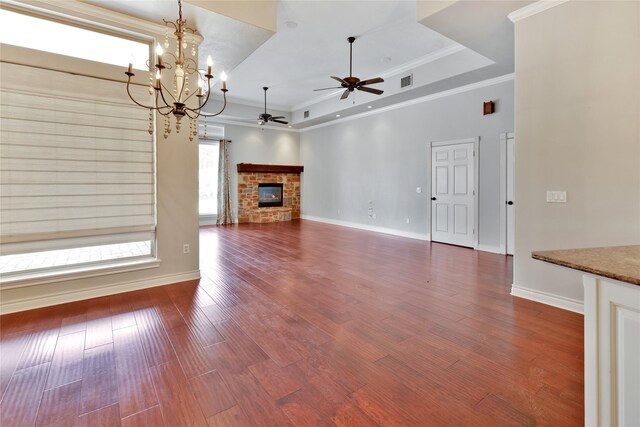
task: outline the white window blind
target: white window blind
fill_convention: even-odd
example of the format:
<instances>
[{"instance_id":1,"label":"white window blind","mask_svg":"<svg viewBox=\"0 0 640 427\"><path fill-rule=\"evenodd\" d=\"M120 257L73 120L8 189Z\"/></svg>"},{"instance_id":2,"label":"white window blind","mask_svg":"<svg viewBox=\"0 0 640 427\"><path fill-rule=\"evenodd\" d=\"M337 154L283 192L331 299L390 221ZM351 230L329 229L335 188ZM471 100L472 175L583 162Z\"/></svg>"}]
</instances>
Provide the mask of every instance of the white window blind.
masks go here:
<instances>
[{"instance_id":1,"label":"white window blind","mask_svg":"<svg viewBox=\"0 0 640 427\"><path fill-rule=\"evenodd\" d=\"M1 255L139 241L155 240L155 183L153 138L148 134L149 112L132 104L127 96L124 83L5 63L0 65L0 226ZM139 99L149 99L147 88L139 87L134 95Z\"/></svg>"}]
</instances>

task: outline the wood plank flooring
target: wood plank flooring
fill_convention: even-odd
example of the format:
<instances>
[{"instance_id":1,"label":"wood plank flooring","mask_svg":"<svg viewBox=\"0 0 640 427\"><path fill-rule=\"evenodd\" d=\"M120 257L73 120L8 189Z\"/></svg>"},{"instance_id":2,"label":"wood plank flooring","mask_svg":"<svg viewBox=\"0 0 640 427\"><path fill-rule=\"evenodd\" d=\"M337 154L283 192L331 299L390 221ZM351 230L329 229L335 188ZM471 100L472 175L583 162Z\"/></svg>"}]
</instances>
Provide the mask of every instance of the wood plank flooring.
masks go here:
<instances>
[{"instance_id":1,"label":"wood plank flooring","mask_svg":"<svg viewBox=\"0 0 640 427\"><path fill-rule=\"evenodd\" d=\"M518 425L583 426L583 321L580 315L510 296L512 269L510 257L305 221L202 228L200 249L202 279L9 315L0 317L0 426L290 426L325 425L332 426L501 426Z\"/></svg>"}]
</instances>

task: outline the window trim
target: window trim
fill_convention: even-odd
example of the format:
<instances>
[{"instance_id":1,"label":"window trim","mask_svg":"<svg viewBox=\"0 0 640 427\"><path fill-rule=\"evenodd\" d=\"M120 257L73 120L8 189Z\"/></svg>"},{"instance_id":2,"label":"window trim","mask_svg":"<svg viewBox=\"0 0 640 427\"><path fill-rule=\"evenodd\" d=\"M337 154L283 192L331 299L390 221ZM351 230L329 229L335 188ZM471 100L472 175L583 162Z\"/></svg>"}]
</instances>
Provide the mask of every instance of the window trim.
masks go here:
<instances>
[{"instance_id":1,"label":"window trim","mask_svg":"<svg viewBox=\"0 0 640 427\"><path fill-rule=\"evenodd\" d=\"M199 214L199 226L211 225L215 225L217 222L217 214ZM199 136L199 145L214 146L214 145L219 147L219 139L208 139L206 140ZM224 127L220 126L223 130L224 133ZM200 183L198 185L200 188ZM200 189L198 187L198 192Z\"/></svg>"},{"instance_id":2,"label":"window trim","mask_svg":"<svg viewBox=\"0 0 640 427\"><path fill-rule=\"evenodd\" d=\"M64 281L80 279L148 269L160 267L161 263L161 259L151 256L146 256L137 258L128 258L124 261L80 264L76 264L77 268L53 269L41 270L36 273L32 273L17 274L5 279L4 276L0 282L0 289L5 290L33 286Z\"/></svg>"}]
</instances>

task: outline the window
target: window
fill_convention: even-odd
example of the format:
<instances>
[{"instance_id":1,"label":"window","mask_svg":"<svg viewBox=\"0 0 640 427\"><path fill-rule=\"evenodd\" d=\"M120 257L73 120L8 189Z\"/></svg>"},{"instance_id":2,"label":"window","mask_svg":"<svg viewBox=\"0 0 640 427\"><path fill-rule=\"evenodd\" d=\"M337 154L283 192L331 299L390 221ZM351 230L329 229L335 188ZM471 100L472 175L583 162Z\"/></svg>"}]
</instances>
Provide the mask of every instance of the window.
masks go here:
<instances>
[{"instance_id":1,"label":"window","mask_svg":"<svg viewBox=\"0 0 640 427\"><path fill-rule=\"evenodd\" d=\"M149 112L132 104L127 97L124 85L117 81L22 65L8 62L0 62L0 164L0 272L3 282L101 268L125 262L136 263L155 257L155 161L153 137L148 132ZM56 38L66 30L89 33L103 38L101 46L106 51L119 51L123 43L136 42L2 10L3 31L7 24L29 20L26 29L58 44L70 44ZM134 95L143 98L149 96L146 88L137 86ZM27 47L62 53L53 46L44 45ZM87 59L107 61L107 56ZM83 33L79 38L87 41L91 38ZM150 45L144 45L147 59ZM83 52L77 51L77 57L85 57ZM5 32L0 35L5 43Z\"/></svg>"},{"instance_id":2,"label":"window","mask_svg":"<svg viewBox=\"0 0 640 427\"><path fill-rule=\"evenodd\" d=\"M218 167L218 143L205 143L201 142L199 145L199 212L200 216L211 216L217 214Z\"/></svg>"},{"instance_id":3,"label":"window","mask_svg":"<svg viewBox=\"0 0 640 427\"><path fill-rule=\"evenodd\" d=\"M201 224L211 224L215 222L217 211L218 173L219 151L219 146L218 141L224 137L224 127L220 126L212 126L208 125L206 129L206 139L201 135L199 146L199 212Z\"/></svg>"},{"instance_id":4,"label":"window","mask_svg":"<svg viewBox=\"0 0 640 427\"><path fill-rule=\"evenodd\" d=\"M0 40L6 44L99 62L125 67L130 61L136 69L148 70L147 62L149 58L150 50L149 44L135 41L40 18L0 9Z\"/></svg>"}]
</instances>

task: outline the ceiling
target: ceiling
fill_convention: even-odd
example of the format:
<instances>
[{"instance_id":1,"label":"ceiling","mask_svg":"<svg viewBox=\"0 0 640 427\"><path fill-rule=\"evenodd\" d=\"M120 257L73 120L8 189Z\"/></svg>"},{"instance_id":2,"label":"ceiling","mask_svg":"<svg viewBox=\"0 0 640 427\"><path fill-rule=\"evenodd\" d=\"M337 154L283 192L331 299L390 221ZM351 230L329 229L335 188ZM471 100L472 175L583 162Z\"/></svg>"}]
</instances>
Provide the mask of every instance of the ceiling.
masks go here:
<instances>
[{"instance_id":1,"label":"ceiling","mask_svg":"<svg viewBox=\"0 0 640 427\"><path fill-rule=\"evenodd\" d=\"M247 119L258 115L263 105L263 86L268 86L268 110L273 114L285 114L295 127L303 127L335 119L337 111L343 116L371 105L376 108L513 72L513 27L506 17L508 13L528 4L532 0L463 0L439 2L443 6L431 7L438 2L422 2L419 7L428 4L434 11L422 16L415 0L277 0L276 23L269 28L253 25L212 12L205 0L193 1L206 8L184 2L183 14L205 39L200 46L201 67L208 53L213 56L217 72L227 70L230 106L227 119L236 120L247 115ZM80 0L84 2L153 22L177 18L177 0ZM365 79L382 76L386 82L372 86L386 91L382 96L359 92L345 101L338 101L342 89L314 92L314 89L337 86L330 76L346 77L349 73L349 36L355 36L353 59L353 75ZM399 78L413 72L416 84L408 90L399 88ZM309 119L302 119L302 112L311 109L314 116Z\"/></svg>"},{"instance_id":2,"label":"ceiling","mask_svg":"<svg viewBox=\"0 0 640 427\"><path fill-rule=\"evenodd\" d=\"M325 92L314 92L313 89L338 86L329 76L349 76L349 51L348 36L355 36L353 74L363 79L379 76L390 70L455 44L454 42L416 22L416 3L412 1L279 1L278 5L277 22L277 32L245 60L229 73L229 86L233 91L233 98L253 102L261 102L263 85L270 87L269 103L279 109L292 110L298 105L312 102L314 98L322 97Z\"/></svg>"}]
</instances>

